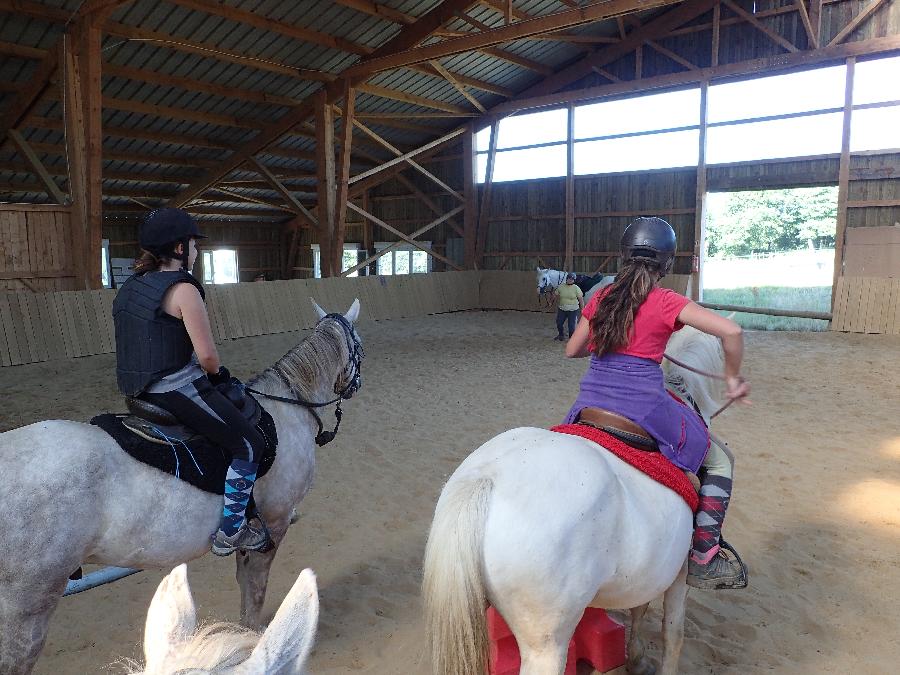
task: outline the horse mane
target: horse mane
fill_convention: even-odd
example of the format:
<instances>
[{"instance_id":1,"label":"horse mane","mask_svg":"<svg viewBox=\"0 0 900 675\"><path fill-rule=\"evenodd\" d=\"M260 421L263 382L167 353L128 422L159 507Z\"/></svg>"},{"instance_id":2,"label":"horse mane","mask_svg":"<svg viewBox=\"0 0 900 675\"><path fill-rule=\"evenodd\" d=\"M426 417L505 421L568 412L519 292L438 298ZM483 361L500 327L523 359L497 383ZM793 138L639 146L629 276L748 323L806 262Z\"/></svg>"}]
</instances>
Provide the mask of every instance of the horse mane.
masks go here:
<instances>
[{"instance_id":1,"label":"horse mane","mask_svg":"<svg viewBox=\"0 0 900 675\"><path fill-rule=\"evenodd\" d=\"M687 325L673 334L668 343L666 353L682 362L705 372L723 374L724 368L724 352L720 339ZM694 399L706 420L719 408L724 400L725 386L721 380L710 378L684 369L664 359L663 368L667 382L681 382Z\"/></svg>"},{"instance_id":2,"label":"horse mane","mask_svg":"<svg viewBox=\"0 0 900 675\"><path fill-rule=\"evenodd\" d=\"M237 624L218 622L202 627L186 642L177 645L166 659L162 670L156 669L152 672L144 670L144 666L138 662L130 659L120 662L125 668L125 675L164 675L172 673L200 671L205 672L215 672L221 669L234 668L248 659L260 639L260 634Z\"/></svg>"},{"instance_id":3,"label":"horse mane","mask_svg":"<svg viewBox=\"0 0 900 675\"><path fill-rule=\"evenodd\" d=\"M315 384L332 375L334 364L343 364L349 357L344 331L335 320L321 321L309 336L289 351L274 364L260 373L248 382L248 385L258 388L268 386L274 389L287 387L298 396L309 400L314 393Z\"/></svg>"}]
</instances>

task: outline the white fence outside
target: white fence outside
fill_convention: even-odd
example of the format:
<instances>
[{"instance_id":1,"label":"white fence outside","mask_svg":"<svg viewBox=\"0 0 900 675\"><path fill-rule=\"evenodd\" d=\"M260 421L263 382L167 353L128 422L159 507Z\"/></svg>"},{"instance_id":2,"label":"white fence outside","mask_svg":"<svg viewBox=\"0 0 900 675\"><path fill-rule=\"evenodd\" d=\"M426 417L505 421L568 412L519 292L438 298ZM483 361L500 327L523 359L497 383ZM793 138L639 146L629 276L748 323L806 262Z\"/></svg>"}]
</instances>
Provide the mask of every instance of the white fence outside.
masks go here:
<instances>
[{"instance_id":1,"label":"white fence outside","mask_svg":"<svg viewBox=\"0 0 900 675\"><path fill-rule=\"evenodd\" d=\"M726 258L705 258L703 269L703 289L723 289L768 286L801 287L831 286L833 278L834 249L809 249L797 251Z\"/></svg>"}]
</instances>

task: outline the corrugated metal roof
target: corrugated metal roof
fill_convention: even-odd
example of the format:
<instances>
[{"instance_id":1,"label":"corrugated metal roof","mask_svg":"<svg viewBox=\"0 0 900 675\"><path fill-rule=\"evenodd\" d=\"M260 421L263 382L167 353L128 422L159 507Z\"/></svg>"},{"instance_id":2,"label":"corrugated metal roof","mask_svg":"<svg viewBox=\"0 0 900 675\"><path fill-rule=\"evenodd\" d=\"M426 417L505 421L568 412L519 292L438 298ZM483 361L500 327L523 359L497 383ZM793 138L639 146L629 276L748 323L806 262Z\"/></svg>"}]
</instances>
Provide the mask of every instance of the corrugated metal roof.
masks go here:
<instances>
[{"instance_id":1,"label":"corrugated metal roof","mask_svg":"<svg viewBox=\"0 0 900 675\"><path fill-rule=\"evenodd\" d=\"M169 196L182 185L197 177L199 169L183 165L191 159L204 166L222 159L256 134L255 130L287 114L290 106L257 100L259 93L300 103L322 87L323 83L282 72L285 67L336 75L363 58L358 53L298 39L208 12L180 6L175 0L134 0L113 11L110 21L167 36L166 41L122 38L113 29L103 36L102 52L105 63L150 72L146 81L104 73L103 96L121 101L103 106L104 149L110 156L104 160L104 187L108 204L130 203L115 191ZM359 91L356 101L357 113L405 116L398 119L364 118L367 127L402 149L415 147L465 122L437 110L443 104L477 112L472 103L449 82L426 68L410 67L379 73L367 80L370 84L436 102L437 108ZM286 25L307 29L350 41L370 51L390 41L404 26L342 5L311 0L224 0L222 4ZM443 57L440 64L454 73L513 91L521 91L543 78L539 73L482 51ZM64 27L61 23L17 13L0 15L0 41L43 50L54 48ZM587 47L555 40L526 39L499 46L507 52L555 69L583 56ZM295 154L315 152L315 138L294 133L283 138L261 156L266 164L284 173L311 174L315 163ZM5 192L5 184L34 184L37 179L28 172L3 169L4 163L25 161L8 144L0 149L0 198L46 200L36 192ZM21 84L33 76L36 60L5 54L0 59L0 81ZM378 0L381 5L416 18L438 5L441 0ZM572 8L557 0L516 0L516 9L536 17ZM31 143L63 145L62 129L46 129L26 124L22 132ZM493 28L506 24L504 11L479 3L467 12L473 19ZM586 35L617 35L616 22L608 21L566 31ZM359 150L385 160L393 155L363 134L357 132ZM61 122L62 110L57 101L43 101L35 109L36 116ZM268 188L231 186L231 190L268 201L281 200ZM488 108L504 100L503 96L468 86L465 90ZM83 0L42 0L46 7L75 14ZM290 180L295 189L308 185L304 196L314 200L315 180ZM258 174L241 168L230 175L235 180L260 181ZM197 86L160 84L158 80L168 76L196 81ZM445 29L474 32L473 25L457 17ZM202 89L204 84L239 92L238 96L225 96ZM196 146L183 142L189 138L210 140L223 148ZM50 167L64 166L64 156L44 153ZM258 61L235 60L217 52L240 54ZM0 106L8 106L13 96L0 91ZM352 174L371 164L354 162ZM195 51L186 51L181 42L195 44ZM192 119L198 113L208 114L209 120ZM128 108L140 103L141 111L116 108ZM186 112L170 116L171 108ZM151 162L154 155L165 160Z\"/></svg>"}]
</instances>

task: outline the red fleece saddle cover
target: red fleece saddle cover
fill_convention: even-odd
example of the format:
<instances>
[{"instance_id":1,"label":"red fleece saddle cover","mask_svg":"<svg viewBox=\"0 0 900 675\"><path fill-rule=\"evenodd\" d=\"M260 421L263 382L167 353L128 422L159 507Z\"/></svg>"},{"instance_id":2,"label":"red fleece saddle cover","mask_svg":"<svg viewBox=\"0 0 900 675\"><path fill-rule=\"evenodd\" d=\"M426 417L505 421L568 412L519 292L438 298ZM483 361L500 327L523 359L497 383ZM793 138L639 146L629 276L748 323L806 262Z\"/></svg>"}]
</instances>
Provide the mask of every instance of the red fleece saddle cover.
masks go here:
<instances>
[{"instance_id":1,"label":"red fleece saddle cover","mask_svg":"<svg viewBox=\"0 0 900 675\"><path fill-rule=\"evenodd\" d=\"M582 424L566 424L552 427L550 431L568 434L581 437L600 445L627 463L641 471L656 481L674 491L681 496L694 513L698 508L699 498L692 484L683 471L673 464L661 453L636 449L602 430Z\"/></svg>"}]
</instances>

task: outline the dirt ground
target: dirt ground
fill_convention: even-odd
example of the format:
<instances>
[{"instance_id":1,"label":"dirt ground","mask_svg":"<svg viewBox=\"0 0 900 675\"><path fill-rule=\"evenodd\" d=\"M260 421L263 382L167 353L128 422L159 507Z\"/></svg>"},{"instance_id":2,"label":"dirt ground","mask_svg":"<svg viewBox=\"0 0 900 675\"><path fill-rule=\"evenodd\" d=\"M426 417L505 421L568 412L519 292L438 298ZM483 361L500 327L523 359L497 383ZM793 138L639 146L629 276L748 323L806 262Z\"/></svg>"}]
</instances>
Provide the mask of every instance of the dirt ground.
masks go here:
<instances>
[{"instance_id":1,"label":"dirt ground","mask_svg":"<svg viewBox=\"0 0 900 675\"><path fill-rule=\"evenodd\" d=\"M824 333L748 333L745 372L753 387L753 407L731 407L713 426L737 453L736 487L725 532L751 567L751 587L744 592L690 592L681 673L896 673L900 657L900 391L900 338ZM367 351L362 392L347 404L339 438L318 453L318 478L275 561L266 609L270 617L302 568L311 566L318 575L322 611L310 671L319 674L356 672L389 675L426 672L418 592L424 544L435 501L445 479L471 450L501 431L519 425L549 426L562 420L587 362L565 360L549 315L475 312L364 324L360 330ZM164 571L149 571L60 602L37 672L44 675L120 672L112 663L120 656L138 656L146 609ZM103 356L0 369L0 431L49 417L84 420L97 413L122 407L114 386L114 356ZM235 620L239 602L232 561L206 557L189 565L189 576L202 617ZM238 340L221 346L223 358L235 374L243 377L269 364L304 336L297 333ZM650 622L653 656L658 655L660 606L655 602Z\"/></svg>"}]
</instances>

